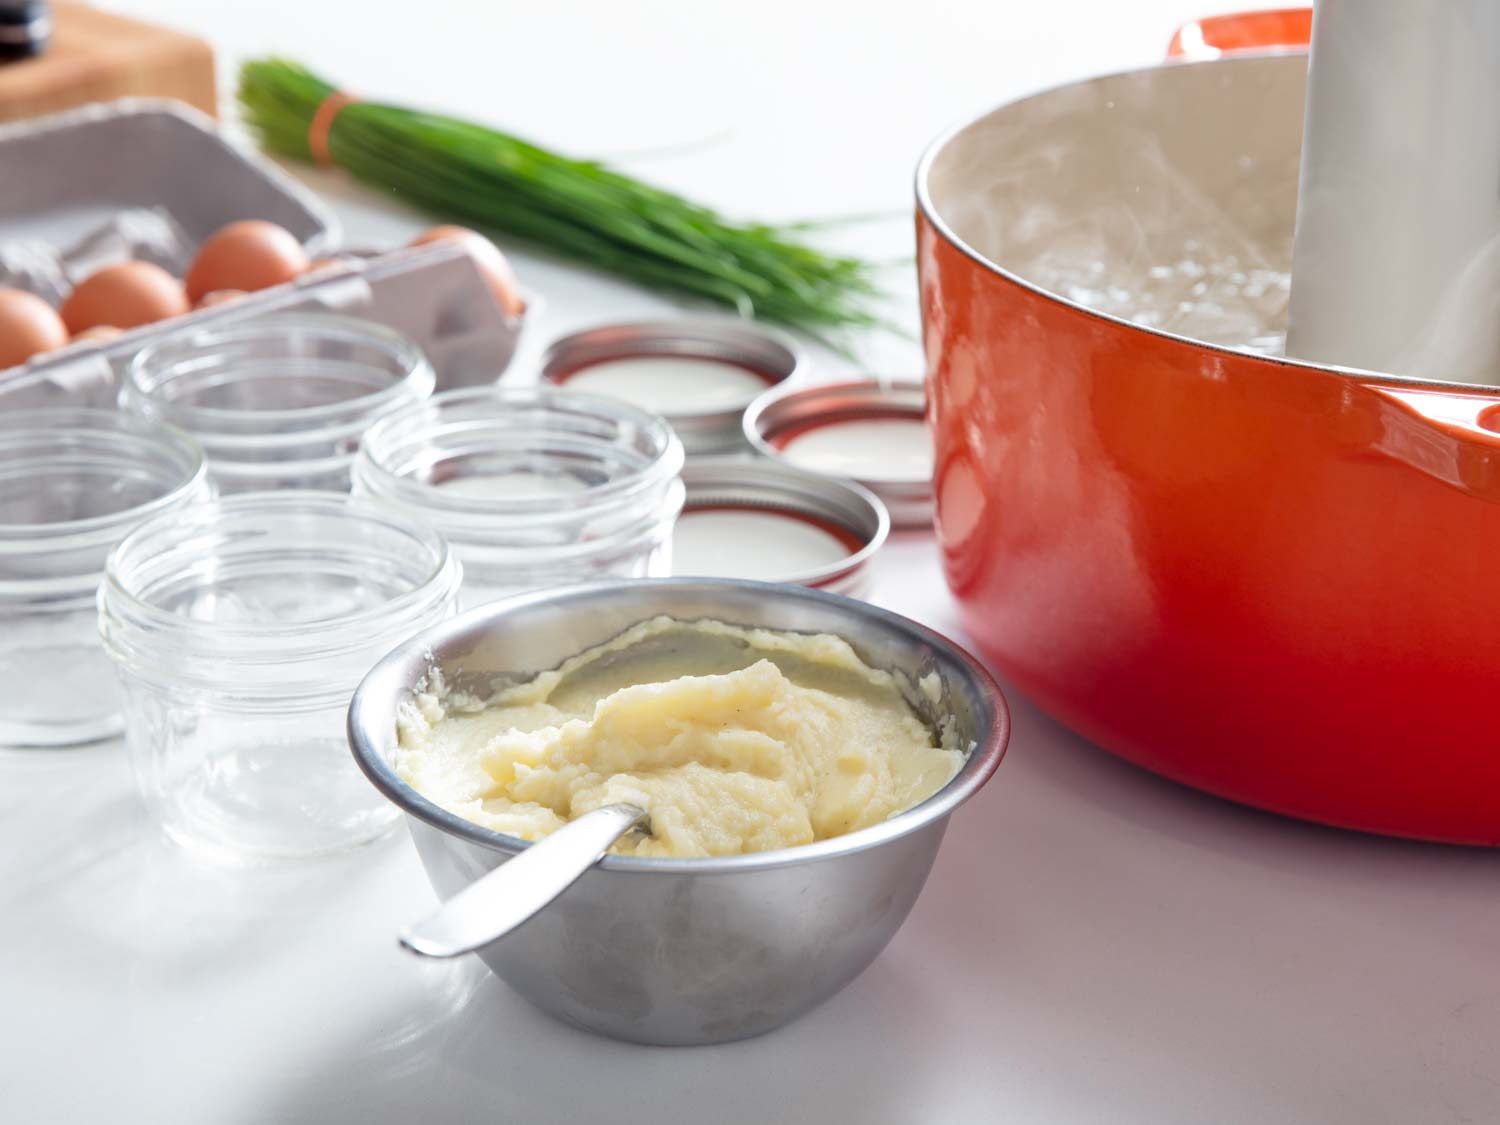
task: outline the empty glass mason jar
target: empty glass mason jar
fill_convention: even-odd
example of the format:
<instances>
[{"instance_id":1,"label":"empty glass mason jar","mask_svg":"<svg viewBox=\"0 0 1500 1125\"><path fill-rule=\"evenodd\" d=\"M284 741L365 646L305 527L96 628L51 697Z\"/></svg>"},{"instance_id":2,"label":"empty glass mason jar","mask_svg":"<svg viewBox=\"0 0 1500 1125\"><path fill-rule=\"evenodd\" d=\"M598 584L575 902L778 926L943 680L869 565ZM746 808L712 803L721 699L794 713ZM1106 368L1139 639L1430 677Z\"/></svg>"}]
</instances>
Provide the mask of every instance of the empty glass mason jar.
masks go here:
<instances>
[{"instance_id":1,"label":"empty glass mason jar","mask_svg":"<svg viewBox=\"0 0 1500 1125\"><path fill-rule=\"evenodd\" d=\"M439 534L346 494L293 491L241 494L151 521L127 537L111 555L99 597L99 628L125 688L126 734L138 788L167 833L178 841L214 854L292 857L334 851L374 839L394 824L395 810L358 772L347 749L344 728L346 706L364 673L399 640L453 613L462 571Z\"/></svg>"},{"instance_id":2,"label":"empty glass mason jar","mask_svg":"<svg viewBox=\"0 0 1500 1125\"><path fill-rule=\"evenodd\" d=\"M417 346L398 332L369 322L317 312L262 315L226 324L177 332L141 349L129 367L119 399L126 409L176 425L197 439L207 454L210 474L220 493L294 488L347 490L350 464L363 432L375 422L429 396L434 386L434 373Z\"/></svg>"},{"instance_id":3,"label":"empty glass mason jar","mask_svg":"<svg viewBox=\"0 0 1500 1125\"><path fill-rule=\"evenodd\" d=\"M534 388L483 388L444 392L374 426L364 439L353 470L354 489L436 528L450 542L466 570L462 602L467 608L514 592L610 577L656 576L670 573L670 536L685 497L680 475L684 459L682 445L665 420L617 399L538 386Z\"/></svg>"},{"instance_id":4,"label":"empty glass mason jar","mask_svg":"<svg viewBox=\"0 0 1500 1125\"><path fill-rule=\"evenodd\" d=\"M94 600L110 551L131 529L152 516L176 511L210 497L202 451L185 434L158 423L111 410L53 408L0 413L0 745L61 745L93 740L117 733L121 726L117 680L97 637Z\"/></svg>"}]
</instances>

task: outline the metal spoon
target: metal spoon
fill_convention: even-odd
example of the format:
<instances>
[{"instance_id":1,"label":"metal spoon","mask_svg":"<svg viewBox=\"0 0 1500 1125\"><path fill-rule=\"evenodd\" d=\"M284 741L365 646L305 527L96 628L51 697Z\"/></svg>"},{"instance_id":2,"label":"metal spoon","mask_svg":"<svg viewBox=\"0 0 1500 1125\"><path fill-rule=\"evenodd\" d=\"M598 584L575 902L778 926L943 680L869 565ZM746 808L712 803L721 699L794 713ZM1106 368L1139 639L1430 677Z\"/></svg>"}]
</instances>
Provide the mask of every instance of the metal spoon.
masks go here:
<instances>
[{"instance_id":1,"label":"metal spoon","mask_svg":"<svg viewBox=\"0 0 1500 1125\"><path fill-rule=\"evenodd\" d=\"M647 811L628 802L605 806L588 813L527 848L441 904L433 914L407 929L399 938L401 945L413 953L433 958L450 958L472 952L510 933L551 903L598 861L620 837L638 827L649 834L651 828Z\"/></svg>"}]
</instances>

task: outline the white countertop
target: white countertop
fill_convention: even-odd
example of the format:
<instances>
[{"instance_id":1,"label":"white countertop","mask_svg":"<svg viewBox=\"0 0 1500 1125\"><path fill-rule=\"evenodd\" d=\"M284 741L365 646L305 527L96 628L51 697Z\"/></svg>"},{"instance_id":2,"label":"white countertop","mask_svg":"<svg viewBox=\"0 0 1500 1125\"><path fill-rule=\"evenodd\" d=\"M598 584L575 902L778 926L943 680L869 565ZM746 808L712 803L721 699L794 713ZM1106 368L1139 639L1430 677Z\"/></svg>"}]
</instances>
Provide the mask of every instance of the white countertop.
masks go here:
<instances>
[{"instance_id":1,"label":"white countertop","mask_svg":"<svg viewBox=\"0 0 1500 1125\"><path fill-rule=\"evenodd\" d=\"M1198 795L1123 765L1059 728L1015 695L1012 750L988 789L956 816L924 896L889 949L845 993L790 1028L742 1044L687 1050L634 1047L594 1038L538 1015L474 962L422 964L397 950L394 931L433 901L405 833L339 860L239 870L202 867L157 838L133 795L121 746L0 753L0 1119L6 1122L293 1123L649 1121L1027 1123L1345 1122L1362 1125L1500 1120L1500 854L1378 840L1279 820ZM1176 23L1203 10L1187 0L1056 0L1049 4L832 2L552 4L273 2L236 6L144 0L123 6L213 37L234 55L276 48L372 94L461 110L575 151L611 155L689 146L627 160L629 167L732 210L773 219L881 210L894 218L846 232L845 243L876 258L910 254L910 172L925 141L961 115L1045 84L1155 60ZM516 254L523 281L546 299L519 363L560 330L608 318L662 311L663 302L618 284ZM875 600L957 633L930 539L905 535L879 559ZM337 199L351 241L396 240L423 224L321 173L308 179ZM869 368L915 372L920 355L910 339L863 342ZM899 314L914 325L910 266L891 273Z\"/></svg>"}]
</instances>

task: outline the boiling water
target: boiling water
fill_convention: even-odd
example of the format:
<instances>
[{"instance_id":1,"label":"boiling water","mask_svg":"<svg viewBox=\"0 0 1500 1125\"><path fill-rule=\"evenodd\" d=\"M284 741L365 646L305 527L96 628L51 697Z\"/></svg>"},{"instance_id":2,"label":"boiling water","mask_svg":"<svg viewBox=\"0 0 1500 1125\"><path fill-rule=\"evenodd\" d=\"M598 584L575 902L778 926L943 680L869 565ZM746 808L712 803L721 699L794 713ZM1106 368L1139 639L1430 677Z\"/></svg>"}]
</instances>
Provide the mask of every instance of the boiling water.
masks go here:
<instances>
[{"instance_id":1,"label":"boiling water","mask_svg":"<svg viewBox=\"0 0 1500 1125\"><path fill-rule=\"evenodd\" d=\"M971 223L984 224L979 244L1027 281L1085 306L1149 328L1261 354L1281 354L1285 340L1290 288L1292 239L1289 203L1296 167L1289 161L1265 168L1242 156L1218 199L1183 172L1149 129L1123 123L1117 149L1057 139L1029 158L1009 161L981 201L988 213L968 216ZM1087 185L1123 183L1126 189L1098 197ZM1070 197L1059 201L1050 187L1061 179L1074 186Z\"/></svg>"},{"instance_id":2,"label":"boiling water","mask_svg":"<svg viewBox=\"0 0 1500 1125\"><path fill-rule=\"evenodd\" d=\"M1500 103L1500 5L1491 0L1449 0L1429 6L1406 0L1319 0L1314 28L1293 246L1281 167L1259 167L1246 155L1218 193L1203 192L1198 179L1179 173L1169 152L1146 130L1108 146L1053 143L1033 161L1015 161L999 188L1029 201L994 237L1021 277L1075 302L1147 327L1260 354L1287 354L1317 362L1465 383L1500 385L1500 131L1493 122ZM1044 177L1126 185L1111 201L1074 211L1047 201Z\"/></svg>"},{"instance_id":3,"label":"boiling water","mask_svg":"<svg viewBox=\"0 0 1500 1125\"><path fill-rule=\"evenodd\" d=\"M1277 355L1284 353L1291 274L1231 252L1216 255L1212 242L1184 238L1178 257L1141 264L1128 271L1118 269L1100 246L1087 246L1088 235L1070 240L1017 272L1032 282L1077 303L1146 327L1260 354Z\"/></svg>"}]
</instances>

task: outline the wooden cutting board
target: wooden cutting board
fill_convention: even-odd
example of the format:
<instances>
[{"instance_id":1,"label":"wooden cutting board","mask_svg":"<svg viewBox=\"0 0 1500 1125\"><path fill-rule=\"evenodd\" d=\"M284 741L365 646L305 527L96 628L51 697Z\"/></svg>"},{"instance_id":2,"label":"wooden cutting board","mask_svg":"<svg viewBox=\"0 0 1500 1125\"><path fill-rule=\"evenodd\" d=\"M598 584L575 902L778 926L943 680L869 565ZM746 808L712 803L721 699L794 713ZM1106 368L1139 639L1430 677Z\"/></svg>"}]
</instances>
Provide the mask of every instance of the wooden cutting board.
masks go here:
<instances>
[{"instance_id":1,"label":"wooden cutting board","mask_svg":"<svg viewBox=\"0 0 1500 1125\"><path fill-rule=\"evenodd\" d=\"M74 3L53 2L53 37L45 54L33 59L0 63L0 122L43 115L82 104L130 96L175 98L215 116L217 105L213 50L207 43L194 37Z\"/></svg>"}]
</instances>

